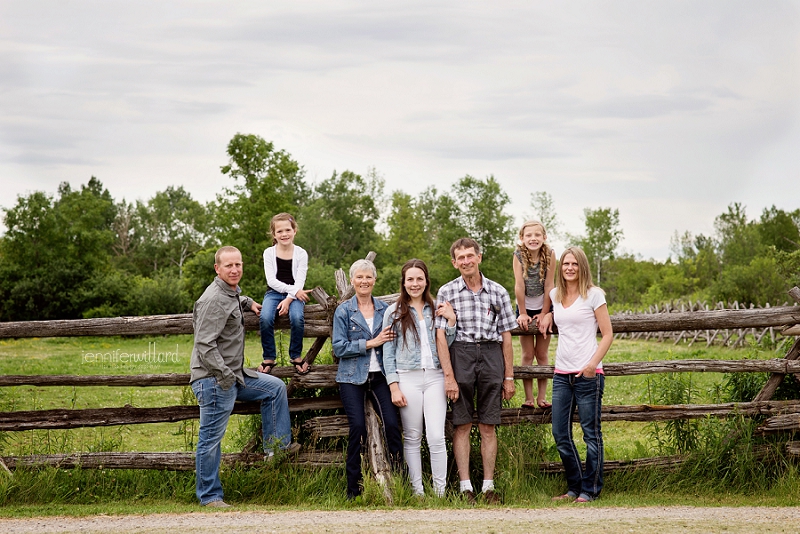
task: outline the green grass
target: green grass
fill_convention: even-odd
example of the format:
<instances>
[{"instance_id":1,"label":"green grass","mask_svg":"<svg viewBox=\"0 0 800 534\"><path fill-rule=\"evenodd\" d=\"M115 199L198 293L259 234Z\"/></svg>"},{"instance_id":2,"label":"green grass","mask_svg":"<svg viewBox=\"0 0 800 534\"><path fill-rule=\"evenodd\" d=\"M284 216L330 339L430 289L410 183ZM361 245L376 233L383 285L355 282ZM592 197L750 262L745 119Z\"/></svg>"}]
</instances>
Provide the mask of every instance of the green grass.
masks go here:
<instances>
[{"instance_id":1,"label":"green grass","mask_svg":"<svg viewBox=\"0 0 800 534\"><path fill-rule=\"evenodd\" d=\"M649 470L608 474L601 504L615 506L670 505L800 505L800 478L794 465L780 459L776 467L767 469L749 455L750 433L722 450L719 445L732 422L697 421L694 436L710 457L697 457L675 472ZM197 511L193 473L122 470L64 470L41 468L0 475L0 516L75 515ZM189 372L192 336L177 336L0 340L0 374L134 375ZM222 469L226 499L238 504L237 510L268 508L316 509L381 508L386 506L380 487L368 478L362 500L356 505L346 502L344 467L309 469L286 465L261 469ZM90 451L193 451L197 422L0 433L0 452L4 455ZM535 465L542 460L558 461L549 426L528 424L499 428L500 446L496 483L512 506L553 507L549 497L563 490L563 476L538 474ZM0 410L136 406L151 407L195 403L190 387L85 387L77 388L20 386L0 389ZM719 402L725 386L725 377L717 373L688 373L680 375L685 384L653 375L608 378L604 405L659 402L659 395L691 390L691 403ZM616 340L605 360L610 363L657 360L771 358L783 357L783 352L674 345L670 342ZM603 423L606 460L623 460L657 455L665 452L650 424L626 422ZM395 507L446 508L467 506L456 496L418 500L412 496L407 484L398 479L394 487ZM223 452L237 452L250 434L252 417L233 416L223 446ZM255 366L262 356L258 335L248 334L246 356L249 365ZM174 354L159 361L121 361L120 354L140 354L149 352ZM287 364L288 336L279 336L280 364ZM525 397L519 380L516 395L507 405L520 406ZM332 440L318 445L343 451L343 440ZM329 345L316 362L332 363ZM450 467L451 488L456 482L455 466ZM583 454L580 430L576 427L576 439ZM515 353L519 364L520 347L515 337ZM557 340L552 341L550 352L553 362ZM472 465L480 465L477 449ZM742 421L737 428L750 428Z\"/></svg>"}]
</instances>

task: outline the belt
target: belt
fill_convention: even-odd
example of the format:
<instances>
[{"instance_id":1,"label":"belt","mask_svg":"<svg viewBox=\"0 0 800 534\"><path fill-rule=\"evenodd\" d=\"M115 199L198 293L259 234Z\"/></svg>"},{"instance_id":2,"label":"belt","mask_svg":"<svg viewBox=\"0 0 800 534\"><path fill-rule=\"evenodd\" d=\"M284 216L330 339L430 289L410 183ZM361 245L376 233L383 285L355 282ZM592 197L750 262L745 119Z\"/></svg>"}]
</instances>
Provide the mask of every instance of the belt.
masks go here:
<instances>
[{"instance_id":1,"label":"belt","mask_svg":"<svg viewBox=\"0 0 800 534\"><path fill-rule=\"evenodd\" d=\"M469 341L456 341L453 343L459 343L467 345L474 345L481 346L479 345L499 344L502 342L498 341L485 339L481 339L483 340Z\"/></svg>"}]
</instances>

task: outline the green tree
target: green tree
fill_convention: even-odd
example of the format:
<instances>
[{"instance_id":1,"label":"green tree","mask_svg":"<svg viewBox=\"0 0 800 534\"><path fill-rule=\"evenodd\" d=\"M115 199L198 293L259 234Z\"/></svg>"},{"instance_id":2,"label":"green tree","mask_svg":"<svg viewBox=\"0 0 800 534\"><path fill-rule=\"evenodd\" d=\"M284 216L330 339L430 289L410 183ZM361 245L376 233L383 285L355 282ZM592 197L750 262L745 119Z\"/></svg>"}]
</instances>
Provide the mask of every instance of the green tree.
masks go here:
<instances>
[{"instance_id":1,"label":"green tree","mask_svg":"<svg viewBox=\"0 0 800 534\"><path fill-rule=\"evenodd\" d=\"M775 258L766 255L753 258L748 265L730 265L725 267L711 289L713 297L717 300L728 301L737 301L741 304L748 305L761 305L785 301L787 288L785 279L780 275L777 263Z\"/></svg>"},{"instance_id":2,"label":"green tree","mask_svg":"<svg viewBox=\"0 0 800 534\"><path fill-rule=\"evenodd\" d=\"M454 278L457 273L453 268L450 258L450 247L455 240L462 237L468 236L468 232L463 226L461 220L462 208L454 198L445 193L440 194L435 187L431 186L419 195L416 202L416 207L424 227L427 250L425 260L428 265L433 292L437 291L440 286Z\"/></svg>"},{"instance_id":3,"label":"green tree","mask_svg":"<svg viewBox=\"0 0 800 534\"><path fill-rule=\"evenodd\" d=\"M762 245L771 246L780 251L791 252L796 250L800 250L800 209L790 212L778 209L774 205L770 208L765 208L762 213L757 229Z\"/></svg>"},{"instance_id":4,"label":"green tree","mask_svg":"<svg viewBox=\"0 0 800 534\"><path fill-rule=\"evenodd\" d=\"M123 200L116 205L116 215L111 227L115 236L112 246L114 267L131 273L138 272L135 256L141 243L143 235L135 204Z\"/></svg>"},{"instance_id":5,"label":"green tree","mask_svg":"<svg viewBox=\"0 0 800 534\"><path fill-rule=\"evenodd\" d=\"M554 238L558 238L561 234L561 225L554 207L552 196L545 191L538 191L531 194L531 204L534 214L534 219L542 223L546 230L549 239Z\"/></svg>"},{"instance_id":6,"label":"green tree","mask_svg":"<svg viewBox=\"0 0 800 534\"><path fill-rule=\"evenodd\" d=\"M295 241L309 252L309 256L325 264L337 267L348 267L355 259L362 258L372 249L380 247L381 238L375 229L380 217L378 206L383 194L383 182L376 174L367 179L350 171L345 171L340 174L334 172L332 176L316 185L309 203L301 210L299 218L299 230Z\"/></svg>"},{"instance_id":7,"label":"green tree","mask_svg":"<svg viewBox=\"0 0 800 534\"><path fill-rule=\"evenodd\" d=\"M187 259L203 248L208 240L209 217L206 208L192 197L182 186L178 187L169 186L165 191L156 193L147 203L137 202L137 213L142 232L138 249L139 262L149 266L151 271L156 272L170 266L177 268L179 278L183 277L183 268Z\"/></svg>"},{"instance_id":8,"label":"green tree","mask_svg":"<svg viewBox=\"0 0 800 534\"><path fill-rule=\"evenodd\" d=\"M737 202L729 205L726 212L716 217L714 224L721 253L722 263L727 266L736 265L748 265L753 258L764 253L763 247L756 223L747 219L745 207Z\"/></svg>"},{"instance_id":9,"label":"green tree","mask_svg":"<svg viewBox=\"0 0 800 534\"><path fill-rule=\"evenodd\" d=\"M492 175L481 181L468 175L456 183L454 190L456 201L463 207L461 211L461 225L467 231L467 235L477 240L483 250L483 261L481 269L486 276L509 289L513 289L513 273L511 267L511 261L515 231L513 227L513 217L505 211L511 199Z\"/></svg>"},{"instance_id":10,"label":"green tree","mask_svg":"<svg viewBox=\"0 0 800 534\"><path fill-rule=\"evenodd\" d=\"M623 236L623 232L619 225L619 209L603 208L594 209L586 208L584 214L586 234L582 236L570 236L570 240L582 248L587 255L590 262L595 268L595 283L600 286L603 261L614 258L618 246Z\"/></svg>"},{"instance_id":11,"label":"green tree","mask_svg":"<svg viewBox=\"0 0 800 534\"><path fill-rule=\"evenodd\" d=\"M0 320L19 320L80 318L83 310L96 304L85 299L86 290L94 278L109 268L110 252L114 239L113 224L117 211L110 193L93 177L76 192L66 182L59 185L57 199L42 192L34 192L27 196L18 198L15 206L5 210L4 222L8 230L0 245L3 261L0 267Z\"/></svg>"},{"instance_id":12,"label":"green tree","mask_svg":"<svg viewBox=\"0 0 800 534\"><path fill-rule=\"evenodd\" d=\"M396 190L392 196L392 204L390 213L387 219L388 233L388 241L387 245L390 262L401 264L411 258L419 258L424 260L427 255L426 245L425 226L415 201L410 195Z\"/></svg>"},{"instance_id":13,"label":"green tree","mask_svg":"<svg viewBox=\"0 0 800 534\"><path fill-rule=\"evenodd\" d=\"M379 256L384 258L383 266L379 274L375 289L378 294L391 294L399 291L399 281L403 263L413 258L418 258L429 263L429 249L425 233L425 226L414 198L410 195L401 191L395 191L392 195L391 207L387 220L388 235L383 251L377 251Z\"/></svg>"}]
</instances>

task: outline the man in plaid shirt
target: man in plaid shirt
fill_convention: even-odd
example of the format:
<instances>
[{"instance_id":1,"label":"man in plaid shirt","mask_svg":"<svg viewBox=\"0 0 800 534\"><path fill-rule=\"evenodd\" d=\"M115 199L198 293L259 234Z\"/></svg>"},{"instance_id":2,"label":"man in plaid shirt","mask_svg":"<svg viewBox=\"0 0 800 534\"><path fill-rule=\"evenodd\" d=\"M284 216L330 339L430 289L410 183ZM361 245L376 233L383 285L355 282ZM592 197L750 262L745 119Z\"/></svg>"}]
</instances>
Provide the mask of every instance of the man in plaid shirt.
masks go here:
<instances>
[{"instance_id":1,"label":"man in plaid shirt","mask_svg":"<svg viewBox=\"0 0 800 534\"><path fill-rule=\"evenodd\" d=\"M490 504L500 503L500 496L495 492L493 480L497 450L496 425L500 424L502 400L512 398L515 393L513 374L513 352L510 332L516 324L508 292L500 285L483 276L479 268L482 258L479 244L471 238L461 238L454 242L450 249L452 265L461 272L461 276L441 287L437 297L437 306L448 301L456 311L456 338L449 347L445 335L446 321L442 316L436 319L438 356L445 376L445 389L452 406L452 422L454 426L453 448L460 479L460 491L469 502L475 503L475 493L470 480L469 460L470 452L470 435L477 396L478 427L481 435L481 451L484 477L482 489L483 500Z\"/></svg>"}]
</instances>

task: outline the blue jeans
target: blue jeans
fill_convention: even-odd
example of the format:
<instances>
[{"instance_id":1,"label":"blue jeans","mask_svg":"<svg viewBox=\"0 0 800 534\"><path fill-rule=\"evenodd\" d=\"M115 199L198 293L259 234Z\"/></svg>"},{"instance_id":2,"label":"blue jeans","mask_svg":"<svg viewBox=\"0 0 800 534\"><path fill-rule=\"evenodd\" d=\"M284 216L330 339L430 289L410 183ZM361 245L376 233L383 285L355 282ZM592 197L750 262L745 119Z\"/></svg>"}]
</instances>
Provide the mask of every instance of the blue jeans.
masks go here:
<instances>
[{"instance_id":1,"label":"blue jeans","mask_svg":"<svg viewBox=\"0 0 800 534\"><path fill-rule=\"evenodd\" d=\"M275 361L277 357L274 332L274 326L277 314L277 305L287 297L287 293L279 293L269 288L264 297L260 318L260 326L261 340L264 360ZM294 299L289 306L290 338L289 355L291 360L300 360L302 356L304 328L304 302L298 299Z\"/></svg>"},{"instance_id":2,"label":"blue jeans","mask_svg":"<svg viewBox=\"0 0 800 534\"><path fill-rule=\"evenodd\" d=\"M214 377L203 378L195 381L191 385L200 407L200 427L198 437L196 456L196 493L201 505L224 499L219 474L221 455L221 444L235 401L261 401L262 435L265 451L277 445L283 449L291 443L291 427L286 389L285 385L279 378L259 373L257 379L245 375L245 386L237 383L227 390L221 388Z\"/></svg>"},{"instance_id":3,"label":"blue jeans","mask_svg":"<svg viewBox=\"0 0 800 534\"><path fill-rule=\"evenodd\" d=\"M569 493L573 496L593 500L599 496L603 485L603 465L604 457L601 427L601 406L604 387L604 375L598 374L593 378L578 377L574 374L554 374L553 382L552 431L560 457L564 465ZM573 440L571 416L576 405L587 448L586 467L582 469L581 461Z\"/></svg>"},{"instance_id":4,"label":"blue jeans","mask_svg":"<svg viewBox=\"0 0 800 534\"><path fill-rule=\"evenodd\" d=\"M361 494L361 450L366 442L367 434L365 418L365 399L369 397L383 424L384 435L391 463L396 470L402 469L403 455L403 444L397 408L391 403L391 392L383 374L379 372L371 372L364 384L339 383L340 397L349 423L349 435L346 458L347 498L353 498Z\"/></svg>"}]
</instances>

